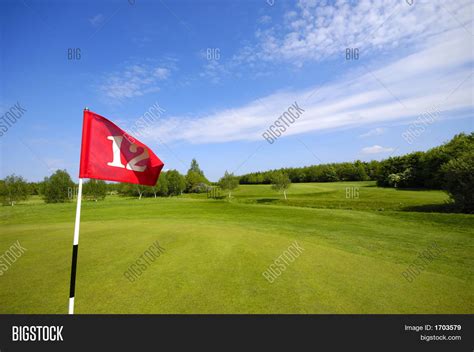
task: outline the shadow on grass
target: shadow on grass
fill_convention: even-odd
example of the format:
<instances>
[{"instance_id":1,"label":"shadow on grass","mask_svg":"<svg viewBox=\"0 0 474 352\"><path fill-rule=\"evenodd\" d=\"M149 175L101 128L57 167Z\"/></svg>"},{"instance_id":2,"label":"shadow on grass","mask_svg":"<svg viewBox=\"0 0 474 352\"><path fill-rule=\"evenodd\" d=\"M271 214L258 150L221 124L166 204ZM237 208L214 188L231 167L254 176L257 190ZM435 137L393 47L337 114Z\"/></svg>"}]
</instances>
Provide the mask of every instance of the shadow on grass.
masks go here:
<instances>
[{"instance_id":1,"label":"shadow on grass","mask_svg":"<svg viewBox=\"0 0 474 352\"><path fill-rule=\"evenodd\" d=\"M438 191L441 189L434 189L419 187L415 188L401 187L381 186L377 186L376 184L374 185L360 186L363 187L371 187L383 189L393 189L397 191Z\"/></svg>"},{"instance_id":2,"label":"shadow on grass","mask_svg":"<svg viewBox=\"0 0 474 352\"><path fill-rule=\"evenodd\" d=\"M205 199L214 200L218 200L229 199L229 197L227 196L217 196L213 197L208 197Z\"/></svg>"},{"instance_id":3,"label":"shadow on grass","mask_svg":"<svg viewBox=\"0 0 474 352\"><path fill-rule=\"evenodd\" d=\"M397 191L439 191L439 189L435 189L421 188L393 188Z\"/></svg>"},{"instance_id":4,"label":"shadow on grass","mask_svg":"<svg viewBox=\"0 0 474 352\"><path fill-rule=\"evenodd\" d=\"M402 211L419 212L427 212L448 213L461 213L461 212L458 207L457 207L452 203L447 203L441 204L437 203L439 204L428 204L416 206L412 206L404 207L401 209Z\"/></svg>"},{"instance_id":5,"label":"shadow on grass","mask_svg":"<svg viewBox=\"0 0 474 352\"><path fill-rule=\"evenodd\" d=\"M261 204L271 204L276 202L280 199L272 198L260 198L262 199L258 199L257 198L256 203Z\"/></svg>"}]
</instances>

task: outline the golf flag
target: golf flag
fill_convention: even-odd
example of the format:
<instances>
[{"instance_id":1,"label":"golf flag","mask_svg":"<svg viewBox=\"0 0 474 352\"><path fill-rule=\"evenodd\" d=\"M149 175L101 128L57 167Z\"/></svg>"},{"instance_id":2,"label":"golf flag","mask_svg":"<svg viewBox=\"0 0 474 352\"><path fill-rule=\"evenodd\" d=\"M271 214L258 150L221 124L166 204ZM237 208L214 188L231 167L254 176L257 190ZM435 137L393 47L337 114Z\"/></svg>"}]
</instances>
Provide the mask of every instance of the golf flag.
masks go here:
<instances>
[{"instance_id":1,"label":"golf flag","mask_svg":"<svg viewBox=\"0 0 474 352\"><path fill-rule=\"evenodd\" d=\"M164 165L162 161L144 144L128 134L113 123L105 118L95 113L84 109L81 156L79 177L131 183L154 186Z\"/></svg>"},{"instance_id":2,"label":"golf flag","mask_svg":"<svg viewBox=\"0 0 474 352\"><path fill-rule=\"evenodd\" d=\"M90 178L154 186L164 165L162 161L144 144L131 136L110 121L86 108L84 108L81 154L80 160L79 183L77 198L72 257L69 303L69 314L74 314L75 287L78 251L83 178Z\"/></svg>"}]
</instances>

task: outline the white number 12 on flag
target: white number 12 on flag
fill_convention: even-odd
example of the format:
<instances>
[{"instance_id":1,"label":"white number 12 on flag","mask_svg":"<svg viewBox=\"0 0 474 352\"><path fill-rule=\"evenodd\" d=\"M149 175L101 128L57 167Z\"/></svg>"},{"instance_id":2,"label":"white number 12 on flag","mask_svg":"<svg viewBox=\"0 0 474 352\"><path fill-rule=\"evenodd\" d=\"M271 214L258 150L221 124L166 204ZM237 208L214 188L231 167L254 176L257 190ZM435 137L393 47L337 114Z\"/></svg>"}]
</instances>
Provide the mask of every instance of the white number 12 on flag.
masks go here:
<instances>
[{"instance_id":1,"label":"white number 12 on flag","mask_svg":"<svg viewBox=\"0 0 474 352\"><path fill-rule=\"evenodd\" d=\"M142 166L138 166L137 163L145 159L149 158L149 156L147 148L143 148L143 152L139 155L130 160L126 165L123 165L121 161L121 154L120 152L123 139L123 136L108 136L107 139L112 141L113 161L106 164L109 166L123 168L134 171L141 172L145 171L147 165ZM131 143L129 148L130 152L135 153L137 152L138 147L135 143Z\"/></svg>"}]
</instances>

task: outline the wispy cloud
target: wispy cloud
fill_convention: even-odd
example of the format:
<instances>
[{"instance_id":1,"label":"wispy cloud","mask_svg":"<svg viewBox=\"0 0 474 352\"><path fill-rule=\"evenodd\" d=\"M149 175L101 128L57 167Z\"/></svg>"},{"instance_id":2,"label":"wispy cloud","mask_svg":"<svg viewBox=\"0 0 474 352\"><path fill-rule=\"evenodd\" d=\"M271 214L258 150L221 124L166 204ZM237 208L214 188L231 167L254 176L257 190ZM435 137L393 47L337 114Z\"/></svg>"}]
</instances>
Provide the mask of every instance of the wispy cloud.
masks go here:
<instances>
[{"instance_id":1,"label":"wispy cloud","mask_svg":"<svg viewBox=\"0 0 474 352\"><path fill-rule=\"evenodd\" d=\"M372 52L379 52L411 44L415 45L423 42L431 36L461 26L468 28L472 21L471 2L467 0L453 2L437 1L415 1L413 6L408 5L406 1L390 0L362 0L357 2L337 1L331 4L327 1L309 0L299 0L295 10L288 11L284 16L283 24L278 23L270 28L257 30L256 37L258 42L251 54L260 60L269 61L285 61L298 65L311 61L316 61L333 56L343 56L344 50L348 47L361 49L366 55Z\"/></svg>"},{"instance_id":2,"label":"wispy cloud","mask_svg":"<svg viewBox=\"0 0 474 352\"><path fill-rule=\"evenodd\" d=\"M378 136L383 134L387 131L385 130L387 129L378 127L373 129L372 129L365 133L360 135L359 137L364 138L376 136Z\"/></svg>"},{"instance_id":3,"label":"wispy cloud","mask_svg":"<svg viewBox=\"0 0 474 352\"><path fill-rule=\"evenodd\" d=\"M404 50L422 45L433 36L461 27L466 35L474 35L468 30L473 27L471 0L461 0L454 2L448 2L441 0L425 1L417 0L410 6L406 1L392 0L380 0L342 1L329 2L325 0L300 0L293 9L286 11L282 18L272 18L267 15L261 17L256 21L259 26L252 41L248 42L227 59L219 62L219 70L210 70L213 76L209 75L209 64L203 68L204 76L215 82L226 76L238 76L243 69L258 73L282 69L281 63L294 68L300 68L307 64L337 58L344 59L346 48L358 48L365 59L373 54L386 53L397 49Z\"/></svg>"},{"instance_id":4,"label":"wispy cloud","mask_svg":"<svg viewBox=\"0 0 474 352\"><path fill-rule=\"evenodd\" d=\"M56 158L45 158L44 160L47 165L51 170L66 169L70 164L71 163L67 163L65 160Z\"/></svg>"},{"instance_id":5,"label":"wispy cloud","mask_svg":"<svg viewBox=\"0 0 474 352\"><path fill-rule=\"evenodd\" d=\"M121 100L122 99L130 98L160 91L160 82L165 80L171 75L171 68L159 65L141 64L132 64L119 71L116 71L108 74L104 77L103 82L99 86L99 90L102 95L108 98Z\"/></svg>"},{"instance_id":6,"label":"wispy cloud","mask_svg":"<svg viewBox=\"0 0 474 352\"><path fill-rule=\"evenodd\" d=\"M442 118L448 118L453 114L460 111L469 111L473 106L472 64L474 63L474 53L472 49L472 39L462 27L432 37L410 53L392 62L371 63L369 68L358 68L336 81L302 90L295 90L279 92L253 100L246 105L192 118L175 116L160 124L152 133L170 140L182 140L194 143L211 143L244 140L258 140L269 125L274 122L287 107L296 100L306 113L286 131L284 137L292 135L317 131L394 123L403 120L407 121L435 105L443 111Z\"/></svg>"},{"instance_id":7,"label":"wispy cloud","mask_svg":"<svg viewBox=\"0 0 474 352\"><path fill-rule=\"evenodd\" d=\"M163 80L168 78L170 74L170 70L167 68L161 67L157 67L159 68L155 68L153 72L153 76L160 80Z\"/></svg>"},{"instance_id":8,"label":"wispy cloud","mask_svg":"<svg viewBox=\"0 0 474 352\"><path fill-rule=\"evenodd\" d=\"M263 24L269 24L272 20L273 19L269 16L267 15L263 15L265 16L262 16L258 19L258 23Z\"/></svg>"},{"instance_id":9,"label":"wispy cloud","mask_svg":"<svg viewBox=\"0 0 474 352\"><path fill-rule=\"evenodd\" d=\"M386 153L394 151L394 148L390 147L383 147L379 145L375 145L373 146L362 148L361 152L364 154L375 154Z\"/></svg>"},{"instance_id":10,"label":"wispy cloud","mask_svg":"<svg viewBox=\"0 0 474 352\"><path fill-rule=\"evenodd\" d=\"M98 14L91 18L89 18L89 23L94 27L98 27L102 24L104 20L104 16L102 14Z\"/></svg>"},{"instance_id":11,"label":"wispy cloud","mask_svg":"<svg viewBox=\"0 0 474 352\"><path fill-rule=\"evenodd\" d=\"M220 61L216 60L208 60L208 61L205 65L203 71L198 75L202 78L208 79L211 83L219 83L223 77L230 73L229 72L225 65L221 64Z\"/></svg>"}]
</instances>

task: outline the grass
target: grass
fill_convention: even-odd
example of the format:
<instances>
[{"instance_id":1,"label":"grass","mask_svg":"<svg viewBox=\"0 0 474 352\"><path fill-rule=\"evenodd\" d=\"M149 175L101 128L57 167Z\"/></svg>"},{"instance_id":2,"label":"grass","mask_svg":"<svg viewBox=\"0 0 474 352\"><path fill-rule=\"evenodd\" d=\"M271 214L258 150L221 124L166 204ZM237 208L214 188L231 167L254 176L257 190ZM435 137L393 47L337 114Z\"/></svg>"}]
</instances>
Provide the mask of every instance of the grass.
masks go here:
<instances>
[{"instance_id":1,"label":"grass","mask_svg":"<svg viewBox=\"0 0 474 352\"><path fill-rule=\"evenodd\" d=\"M437 191L405 191L377 188L370 182L331 183L293 184L288 193L289 200L285 201L267 185L240 186L230 201L207 199L206 195L186 195L181 197L137 199L116 197L109 197L103 202L83 202L76 291L76 313L474 313L473 276L473 255L474 215L408 211L426 206L440 206L448 200L445 193ZM17 240L28 250L0 277L0 313L67 313L71 252L74 222L75 204L43 204L34 200L24 204L0 208L0 255ZM135 282L130 283L122 274L156 240L166 250ZM272 284L267 282L262 274L295 240L305 249ZM401 273L434 241L443 249L443 254L428 264L423 272L410 284ZM346 187L359 187L359 199L346 199Z\"/></svg>"}]
</instances>

